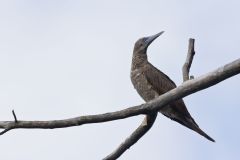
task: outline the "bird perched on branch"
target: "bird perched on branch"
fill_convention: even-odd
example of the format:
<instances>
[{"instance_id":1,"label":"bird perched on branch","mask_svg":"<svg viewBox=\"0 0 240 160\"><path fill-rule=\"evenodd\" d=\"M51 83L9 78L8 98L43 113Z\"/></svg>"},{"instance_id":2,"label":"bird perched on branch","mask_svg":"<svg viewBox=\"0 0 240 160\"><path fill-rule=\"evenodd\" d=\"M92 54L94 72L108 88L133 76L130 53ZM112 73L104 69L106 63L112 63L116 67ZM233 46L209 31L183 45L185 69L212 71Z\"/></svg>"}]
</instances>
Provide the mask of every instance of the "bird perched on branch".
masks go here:
<instances>
[{"instance_id":1,"label":"bird perched on branch","mask_svg":"<svg viewBox=\"0 0 240 160\"><path fill-rule=\"evenodd\" d=\"M174 82L165 74L159 70L150 63L148 62L147 53L147 49L150 44L158 37L164 32L161 32L152 36L141 38L136 42L134 47L132 60L131 73L131 80L135 89L136 89L139 95L147 102L154 99L167 92L177 87ZM215 142L211 137L201 130L188 111L182 99L172 102L168 105L163 107L159 112L160 112L167 117L189 128L203 136L209 140Z\"/></svg>"}]
</instances>

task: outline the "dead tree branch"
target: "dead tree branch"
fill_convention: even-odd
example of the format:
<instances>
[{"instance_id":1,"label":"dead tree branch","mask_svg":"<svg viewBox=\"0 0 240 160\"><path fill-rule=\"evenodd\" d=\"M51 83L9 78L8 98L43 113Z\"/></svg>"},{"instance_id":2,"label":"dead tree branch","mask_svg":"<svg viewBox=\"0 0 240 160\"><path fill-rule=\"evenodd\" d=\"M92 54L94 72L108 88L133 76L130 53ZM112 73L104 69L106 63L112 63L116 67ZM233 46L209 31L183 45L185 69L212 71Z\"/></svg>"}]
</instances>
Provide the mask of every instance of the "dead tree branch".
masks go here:
<instances>
[{"instance_id":1,"label":"dead tree branch","mask_svg":"<svg viewBox=\"0 0 240 160\"><path fill-rule=\"evenodd\" d=\"M187 55L186 60L182 68L183 80L184 81L186 81L190 79L189 75L190 69L193 59L193 58L195 54L194 48L194 44L195 40L191 38L189 40L188 52Z\"/></svg>"},{"instance_id":2,"label":"dead tree branch","mask_svg":"<svg viewBox=\"0 0 240 160\"><path fill-rule=\"evenodd\" d=\"M133 145L144 135L148 132L154 123L156 119L157 115L157 112L154 112L154 113L146 115L140 126L123 142L119 145L119 147L106 157L105 156L104 160L114 160L118 158L128 149Z\"/></svg>"},{"instance_id":3,"label":"dead tree branch","mask_svg":"<svg viewBox=\"0 0 240 160\"><path fill-rule=\"evenodd\" d=\"M149 114L156 111L160 110L164 106L176 100L187 96L201 90L205 89L214 85L224 80L240 73L240 59L238 59L221 67L213 71L194 79L187 81L180 85L176 88L164 94L153 100L143 104L127 108L119 111L102 114L81 116L73 118L66 119L60 120L38 121L24 121L18 120L18 123L15 123L15 121L0 121L0 128L5 129L32 129L30 128L46 129L63 128L68 127L79 126L85 124L94 123L98 123L122 119L143 114Z\"/></svg>"}]
</instances>

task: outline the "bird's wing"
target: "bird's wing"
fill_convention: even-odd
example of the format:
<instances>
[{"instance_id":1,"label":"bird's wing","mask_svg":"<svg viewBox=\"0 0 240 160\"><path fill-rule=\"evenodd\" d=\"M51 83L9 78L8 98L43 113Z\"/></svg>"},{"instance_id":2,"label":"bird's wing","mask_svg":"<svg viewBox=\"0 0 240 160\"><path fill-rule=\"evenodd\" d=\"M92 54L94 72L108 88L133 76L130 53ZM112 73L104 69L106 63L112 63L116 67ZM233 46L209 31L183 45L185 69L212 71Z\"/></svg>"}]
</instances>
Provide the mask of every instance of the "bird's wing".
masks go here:
<instances>
[{"instance_id":1,"label":"bird's wing","mask_svg":"<svg viewBox=\"0 0 240 160\"><path fill-rule=\"evenodd\" d=\"M148 63L145 67L145 73L147 81L151 84L152 88L153 89L160 95L165 93L175 88L176 88L176 84L165 74L152 65L153 64ZM170 104L172 108L174 111L179 113L183 116L188 116L191 120L192 118L185 105L182 99L180 99ZM169 118L171 118L170 116Z\"/></svg>"},{"instance_id":2,"label":"bird's wing","mask_svg":"<svg viewBox=\"0 0 240 160\"><path fill-rule=\"evenodd\" d=\"M214 139L213 139L200 129L196 122L194 120L191 116L186 107L182 99L180 99L176 101L169 104L167 112L168 113L170 112L170 114L166 114L166 112L164 113L163 114L171 119L176 121L185 126L195 131L201 135L214 142ZM144 71L147 80L150 85L151 83L152 89L153 89L160 95L172 89L176 88L176 86L174 82L166 75L162 72L149 63L146 65L145 66L145 73ZM173 114L174 116L171 115Z\"/></svg>"},{"instance_id":3,"label":"bird's wing","mask_svg":"<svg viewBox=\"0 0 240 160\"><path fill-rule=\"evenodd\" d=\"M144 68L145 70L145 72L146 78L151 85L152 85L153 89L155 89L159 94L160 95L169 91L175 88L176 88L176 84L165 74L152 65L153 64L147 63Z\"/></svg>"}]
</instances>

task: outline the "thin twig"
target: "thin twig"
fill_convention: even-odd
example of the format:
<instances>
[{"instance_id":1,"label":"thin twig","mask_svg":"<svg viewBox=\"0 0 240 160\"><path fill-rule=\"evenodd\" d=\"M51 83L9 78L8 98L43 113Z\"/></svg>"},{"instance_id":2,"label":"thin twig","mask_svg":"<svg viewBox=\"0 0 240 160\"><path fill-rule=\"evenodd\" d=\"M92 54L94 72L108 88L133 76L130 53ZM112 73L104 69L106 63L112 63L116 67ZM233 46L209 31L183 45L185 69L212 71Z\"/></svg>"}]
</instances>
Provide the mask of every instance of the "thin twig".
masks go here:
<instances>
[{"instance_id":1,"label":"thin twig","mask_svg":"<svg viewBox=\"0 0 240 160\"><path fill-rule=\"evenodd\" d=\"M187 55L186 60L182 68L183 77L183 81L186 81L190 79L189 75L190 69L193 59L194 55L195 55L194 46L194 42L195 40L191 38L189 40L188 52Z\"/></svg>"},{"instance_id":2,"label":"thin twig","mask_svg":"<svg viewBox=\"0 0 240 160\"><path fill-rule=\"evenodd\" d=\"M15 122L16 124L18 122L17 117L13 109L12 112Z\"/></svg>"},{"instance_id":3,"label":"thin twig","mask_svg":"<svg viewBox=\"0 0 240 160\"><path fill-rule=\"evenodd\" d=\"M2 135L11 130L13 128L8 128L6 129L1 132L0 131L0 135Z\"/></svg>"}]
</instances>

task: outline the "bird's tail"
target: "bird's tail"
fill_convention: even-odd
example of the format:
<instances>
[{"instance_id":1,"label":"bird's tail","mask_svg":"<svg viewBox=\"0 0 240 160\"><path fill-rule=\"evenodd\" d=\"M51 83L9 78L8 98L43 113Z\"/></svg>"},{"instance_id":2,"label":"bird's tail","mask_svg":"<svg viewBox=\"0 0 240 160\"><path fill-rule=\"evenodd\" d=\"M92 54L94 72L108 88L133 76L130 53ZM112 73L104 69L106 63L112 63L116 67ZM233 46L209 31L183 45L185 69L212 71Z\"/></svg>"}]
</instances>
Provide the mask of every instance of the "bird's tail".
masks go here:
<instances>
[{"instance_id":1,"label":"bird's tail","mask_svg":"<svg viewBox=\"0 0 240 160\"><path fill-rule=\"evenodd\" d=\"M203 131L200 129L200 128L193 119L188 119L187 122L187 124L184 124L185 126L189 128L198 133L209 140L213 142L215 142L215 140L208 135Z\"/></svg>"}]
</instances>

